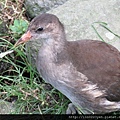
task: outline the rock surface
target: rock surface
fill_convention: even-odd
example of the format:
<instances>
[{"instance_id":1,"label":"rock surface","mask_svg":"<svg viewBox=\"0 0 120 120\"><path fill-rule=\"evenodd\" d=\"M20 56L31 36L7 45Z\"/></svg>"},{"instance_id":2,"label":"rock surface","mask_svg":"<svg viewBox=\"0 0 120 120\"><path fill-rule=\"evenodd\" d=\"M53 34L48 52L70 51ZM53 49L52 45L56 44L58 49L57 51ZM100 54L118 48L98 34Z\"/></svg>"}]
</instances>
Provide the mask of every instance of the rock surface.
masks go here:
<instances>
[{"instance_id":1,"label":"rock surface","mask_svg":"<svg viewBox=\"0 0 120 120\"><path fill-rule=\"evenodd\" d=\"M92 23L94 26L95 28L102 37L103 38L105 42L107 42L111 44L120 50L120 38L116 36L97 23L93 24L94 22L104 22L108 24L106 27L110 29L110 30L118 35L120 35L119 31L120 21L120 13L119 15L120 9L120 0L109 0L109 3L108 1L100 0L70 0L58 7L49 11L48 13L50 13L54 14L59 17L60 20L65 26L67 38L69 40L89 39L101 40L100 39L98 35L97 35L95 31L92 27ZM39 41L36 41L36 43L34 43L31 41L29 41L26 46L27 46L27 50L29 59L30 59L32 54L32 59L31 61L34 65L36 57L36 52L38 51L39 45L40 47ZM37 47L34 46L37 45Z\"/></svg>"},{"instance_id":2,"label":"rock surface","mask_svg":"<svg viewBox=\"0 0 120 120\"><path fill-rule=\"evenodd\" d=\"M14 110L13 103L7 102L3 100L0 100L0 114L9 114L13 112L14 112L15 108Z\"/></svg>"},{"instance_id":3,"label":"rock surface","mask_svg":"<svg viewBox=\"0 0 120 120\"><path fill-rule=\"evenodd\" d=\"M59 6L60 5L61 5L67 1L68 0L31 0L33 1L29 0L25 0L25 7L27 11L28 16L31 18L32 18L40 14L40 13L44 13L51 9L51 8L55 8Z\"/></svg>"},{"instance_id":4,"label":"rock surface","mask_svg":"<svg viewBox=\"0 0 120 120\"><path fill-rule=\"evenodd\" d=\"M101 0L70 0L63 5L57 8L50 11L48 12L57 15L64 24L66 28L66 32L67 34L68 40L87 39L96 39L100 40L100 39L91 26L94 22L103 22L107 23L108 25L107 27L112 31L120 36L119 27L117 26L120 26L120 13L119 15L120 9L120 0L111 0L107 1ZM114 36L112 37L111 38L112 34L110 34L108 30L106 30L98 24L96 23L95 26L99 33L104 39L107 42L109 42L120 50L120 38Z\"/></svg>"}]
</instances>

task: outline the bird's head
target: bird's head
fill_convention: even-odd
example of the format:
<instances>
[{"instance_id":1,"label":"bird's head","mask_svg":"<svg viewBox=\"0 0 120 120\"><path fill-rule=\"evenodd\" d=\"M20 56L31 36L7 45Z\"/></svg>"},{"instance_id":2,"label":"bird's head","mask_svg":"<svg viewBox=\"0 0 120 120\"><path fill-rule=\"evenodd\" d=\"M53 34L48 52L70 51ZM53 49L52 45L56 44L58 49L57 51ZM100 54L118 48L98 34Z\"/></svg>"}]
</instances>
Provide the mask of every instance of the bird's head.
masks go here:
<instances>
[{"instance_id":1,"label":"bird's head","mask_svg":"<svg viewBox=\"0 0 120 120\"><path fill-rule=\"evenodd\" d=\"M30 40L41 40L41 42L44 42L45 40L52 39L52 37L55 37L60 35L60 28L63 32L63 28L64 29L62 24L61 24L59 20L55 15L51 14L42 14L36 17L31 21L27 31L22 36L15 44L15 46L19 46L18 45L26 42Z\"/></svg>"}]
</instances>

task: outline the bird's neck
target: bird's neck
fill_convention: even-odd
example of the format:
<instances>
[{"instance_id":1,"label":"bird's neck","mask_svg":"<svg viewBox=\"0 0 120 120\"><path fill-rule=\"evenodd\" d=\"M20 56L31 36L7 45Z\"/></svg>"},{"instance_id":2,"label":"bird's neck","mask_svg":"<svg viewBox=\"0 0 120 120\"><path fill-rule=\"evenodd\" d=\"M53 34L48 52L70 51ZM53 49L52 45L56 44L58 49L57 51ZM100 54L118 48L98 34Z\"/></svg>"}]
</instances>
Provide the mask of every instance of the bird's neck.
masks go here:
<instances>
[{"instance_id":1,"label":"bird's neck","mask_svg":"<svg viewBox=\"0 0 120 120\"><path fill-rule=\"evenodd\" d=\"M66 48L65 50L66 42L67 42L65 36L60 36L60 34L57 38L57 36L52 36L54 37L50 38L45 42L43 44L40 48L39 50L37 64L37 68L41 75L46 81L50 82L51 81L52 83L51 79L52 77L53 79L53 76L57 76L54 74L58 71L55 70L59 67L58 66L63 64L66 59ZM52 76L51 78L51 76L52 74ZM47 77L48 76L50 77Z\"/></svg>"},{"instance_id":2,"label":"bird's neck","mask_svg":"<svg viewBox=\"0 0 120 120\"><path fill-rule=\"evenodd\" d=\"M58 54L65 50L65 49L67 42L66 37L64 32L60 32L62 33L59 32L57 35L57 33L50 36L52 37L50 37L46 40L45 41L40 49L41 54L48 54L48 57L50 54L54 54L52 55L57 54Z\"/></svg>"}]
</instances>

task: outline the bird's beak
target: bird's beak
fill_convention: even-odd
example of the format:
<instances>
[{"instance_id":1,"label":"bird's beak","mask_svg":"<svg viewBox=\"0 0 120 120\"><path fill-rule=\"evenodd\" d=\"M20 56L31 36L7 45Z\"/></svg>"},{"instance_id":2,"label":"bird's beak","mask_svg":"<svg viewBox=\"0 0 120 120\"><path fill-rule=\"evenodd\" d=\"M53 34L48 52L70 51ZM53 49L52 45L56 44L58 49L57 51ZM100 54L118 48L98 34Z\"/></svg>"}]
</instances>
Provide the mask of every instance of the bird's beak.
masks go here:
<instances>
[{"instance_id":1,"label":"bird's beak","mask_svg":"<svg viewBox=\"0 0 120 120\"><path fill-rule=\"evenodd\" d=\"M15 47L30 40L30 39L32 36L30 31L28 31L24 34L23 34L21 38L15 43L14 47Z\"/></svg>"}]
</instances>

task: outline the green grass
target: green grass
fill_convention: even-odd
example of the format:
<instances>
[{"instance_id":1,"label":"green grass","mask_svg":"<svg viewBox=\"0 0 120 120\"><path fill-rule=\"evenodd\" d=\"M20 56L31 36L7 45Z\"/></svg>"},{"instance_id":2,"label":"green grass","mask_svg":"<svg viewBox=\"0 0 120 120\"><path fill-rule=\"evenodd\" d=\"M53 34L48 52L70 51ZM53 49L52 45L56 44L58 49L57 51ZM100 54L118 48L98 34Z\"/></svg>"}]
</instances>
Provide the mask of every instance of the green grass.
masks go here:
<instances>
[{"instance_id":1,"label":"green grass","mask_svg":"<svg viewBox=\"0 0 120 120\"><path fill-rule=\"evenodd\" d=\"M0 67L4 67L1 63L8 65L8 68L3 71L0 74L0 99L2 99L6 101L10 101L14 102L11 99L15 100L14 105L15 109L14 114L22 114L27 113L31 114L35 113L46 114L58 114L65 113L69 101L65 96L55 89L50 85L46 83L40 78L38 73L36 69L30 64L27 58L25 51L25 47L21 45L20 47L16 48L15 49L14 53L12 53L8 55L1 59L0 60ZM3 6L2 11L5 9L3 16L2 14L0 14L1 18L3 17L4 19L4 14L9 14L11 8L14 12L15 8L16 10L10 17L14 20L12 25L11 22L7 25L11 24L8 28L9 30L7 35L9 38L9 40L1 37L5 35L0 35L0 47L4 49L2 50L5 51L13 48L13 45L10 41L10 37L14 41L15 41L25 32L28 25L27 21L23 20L24 9L23 6L21 10L20 6L21 4L16 0L15 0L12 5L12 1L6 0L0 0L2 5Z\"/></svg>"},{"instance_id":2,"label":"green grass","mask_svg":"<svg viewBox=\"0 0 120 120\"><path fill-rule=\"evenodd\" d=\"M105 42L107 41L103 39L103 38L99 33L95 26L95 24L99 25L100 26L114 35L118 38L120 38L120 35L119 35L114 32L109 28L108 28L107 24L108 25L107 23L103 22L94 22L94 24L93 22L91 26L95 32L100 39L101 40L104 42Z\"/></svg>"},{"instance_id":3,"label":"green grass","mask_svg":"<svg viewBox=\"0 0 120 120\"><path fill-rule=\"evenodd\" d=\"M3 62L8 64L12 67L5 71L0 75L0 99L4 99L5 100L10 101L11 98L16 99L14 105L15 103L15 111L12 113L17 114L23 114L25 113L34 114L38 113L43 114L60 114L65 113L67 106L68 102L69 102L66 97L56 90L51 86L48 84L47 84L40 78L38 73L36 69L31 65L30 65L25 52L25 47L23 46L19 46L21 47L16 48L14 53L11 54L6 56L2 59L0 59L0 62ZM3 42L1 43L0 41L0 47L8 46L8 49L10 49L14 46L11 43L6 40L2 38L0 38Z\"/></svg>"}]
</instances>

